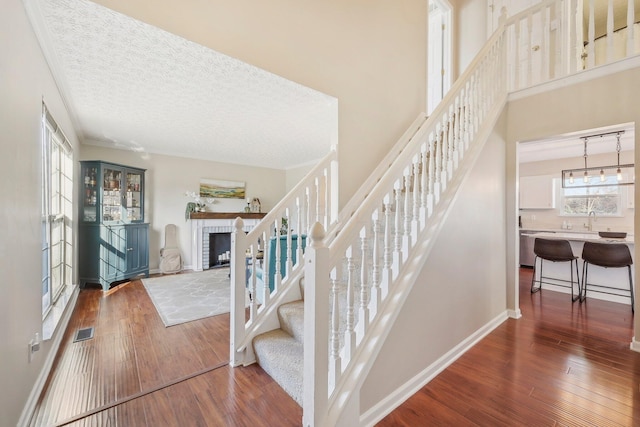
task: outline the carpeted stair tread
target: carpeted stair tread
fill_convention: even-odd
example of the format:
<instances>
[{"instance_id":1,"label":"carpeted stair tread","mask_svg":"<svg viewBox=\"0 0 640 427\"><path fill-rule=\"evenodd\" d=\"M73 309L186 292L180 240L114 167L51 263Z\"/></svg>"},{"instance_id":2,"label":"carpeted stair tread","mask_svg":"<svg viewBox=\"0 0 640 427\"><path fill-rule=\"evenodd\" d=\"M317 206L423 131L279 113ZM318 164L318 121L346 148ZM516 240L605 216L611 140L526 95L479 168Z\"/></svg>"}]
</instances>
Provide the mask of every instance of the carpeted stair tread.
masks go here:
<instances>
[{"instance_id":1,"label":"carpeted stair tread","mask_svg":"<svg viewBox=\"0 0 640 427\"><path fill-rule=\"evenodd\" d=\"M278 315L281 327L280 328L295 338L298 342L303 343L304 337L304 300L299 300L280 305L278 308Z\"/></svg>"},{"instance_id":2,"label":"carpeted stair tread","mask_svg":"<svg viewBox=\"0 0 640 427\"><path fill-rule=\"evenodd\" d=\"M277 329L257 336L253 340L253 346L257 362L298 404L302 406L303 388L303 344L281 329Z\"/></svg>"}]
</instances>

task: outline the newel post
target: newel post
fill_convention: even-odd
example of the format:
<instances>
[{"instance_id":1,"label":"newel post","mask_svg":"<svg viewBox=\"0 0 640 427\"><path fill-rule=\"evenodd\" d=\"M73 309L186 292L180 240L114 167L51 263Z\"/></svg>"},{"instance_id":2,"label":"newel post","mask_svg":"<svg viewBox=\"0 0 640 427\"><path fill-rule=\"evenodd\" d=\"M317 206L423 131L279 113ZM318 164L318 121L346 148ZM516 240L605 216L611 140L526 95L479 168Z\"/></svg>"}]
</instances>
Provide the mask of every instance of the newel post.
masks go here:
<instances>
[{"instance_id":1,"label":"newel post","mask_svg":"<svg viewBox=\"0 0 640 427\"><path fill-rule=\"evenodd\" d=\"M245 254L247 245L244 230L244 221L239 217L233 222L233 231L231 235L230 288L230 364L235 367L244 363L244 352L240 353L236 351L237 346L242 342L245 337L245 293L246 275Z\"/></svg>"},{"instance_id":2,"label":"newel post","mask_svg":"<svg viewBox=\"0 0 640 427\"><path fill-rule=\"evenodd\" d=\"M303 427L323 426L322 420L327 416L328 394L329 347L329 295L330 291L329 270L329 251L324 242L325 230L320 223L316 222L312 227L309 233L311 242L305 253L304 330L303 409Z\"/></svg>"}]
</instances>

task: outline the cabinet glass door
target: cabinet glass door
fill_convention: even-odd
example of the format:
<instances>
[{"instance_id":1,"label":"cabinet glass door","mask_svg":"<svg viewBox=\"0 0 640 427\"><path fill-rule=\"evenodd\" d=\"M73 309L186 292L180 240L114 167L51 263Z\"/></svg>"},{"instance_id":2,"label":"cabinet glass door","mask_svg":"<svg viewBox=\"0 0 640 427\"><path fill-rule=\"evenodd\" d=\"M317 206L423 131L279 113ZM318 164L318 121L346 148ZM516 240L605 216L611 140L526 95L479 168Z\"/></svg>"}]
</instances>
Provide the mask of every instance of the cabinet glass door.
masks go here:
<instances>
[{"instance_id":1,"label":"cabinet glass door","mask_svg":"<svg viewBox=\"0 0 640 427\"><path fill-rule=\"evenodd\" d=\"M96 222L97 218L97 201L98 193L97 195L98 188L97 184L98 168L91 166L84 169L83 200L82 221L89 222Z\"/></svg>"},{"instance_id":2,"label":"cabinet glass door","mask_svg":"<svg viewBox=\"0 0 640 427\"><path fill-rule=\"evenodd\" d=\"M142 195L142 174L138 172L126 171L126 184L125 188L126 192L125 203L127 221L134 222L143 220L142 215L142 202L143 204Z\"/></svg>"},{"instance_id":3,"label":"cabinet glass door","mask_svg":"<svg viewBox=\"0 0 640 427\"><path fill-rule=\"evenodd\" d=\"M104 168L103 173L103 197L102 201L103 221L118 221L122 220L121 201L121 194L122 172L121 170L109 168Z\"/></svg>"}]
</instances>

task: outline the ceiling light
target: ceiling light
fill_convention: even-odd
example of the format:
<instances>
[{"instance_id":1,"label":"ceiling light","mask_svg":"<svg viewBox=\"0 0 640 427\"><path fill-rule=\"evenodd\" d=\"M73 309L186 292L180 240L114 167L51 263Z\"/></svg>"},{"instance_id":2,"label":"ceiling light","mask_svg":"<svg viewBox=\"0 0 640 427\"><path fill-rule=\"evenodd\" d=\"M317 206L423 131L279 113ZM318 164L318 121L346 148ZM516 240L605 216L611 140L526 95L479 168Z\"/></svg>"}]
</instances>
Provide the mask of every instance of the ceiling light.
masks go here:
<instances>
[{"instance_id":1,"label":"ceiling light","mask_svg":"<svg viewBox=\"0 0 640 427\"><path fill-rule=\"evenodd\" d=\"M628 185L634 184L635 170L634 164L620 164L620 153L621 149L620 138L625 130L611 132L583 137L584 151L583 157L584 161L584 167L575 169L562 170L562 188L568 188L592 187L601 186ZM607 136L608 135L616 135L616 144L617 164L608 166L588 167L588 154L587 150L588 144L590 138ZM574 177L574 172L582 174L583 178L582 182L575 182ZM594 175L599 172L599 180L591 180L590 177ZM615 175L615 180L612 179ZM631 178L626 179L627 176Z\"/></svg>"}]
</instances>

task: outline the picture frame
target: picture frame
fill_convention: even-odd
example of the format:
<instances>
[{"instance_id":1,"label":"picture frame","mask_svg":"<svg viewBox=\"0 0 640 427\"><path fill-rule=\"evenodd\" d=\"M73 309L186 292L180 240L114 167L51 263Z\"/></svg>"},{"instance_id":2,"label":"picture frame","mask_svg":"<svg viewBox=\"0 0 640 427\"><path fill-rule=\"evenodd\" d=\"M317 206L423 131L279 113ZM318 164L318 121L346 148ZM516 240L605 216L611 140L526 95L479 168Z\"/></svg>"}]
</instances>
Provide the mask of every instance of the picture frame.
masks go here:
<instances>
[{"instance_id":1,"label":"picture frame","mask_svg":"<svg viewBox=\"0 0 640 427\"><path fill-rule=\"evenodd\" d=\"M200 182L199 193L200 197L207 198L220 198L245 199L245 182L213 179L201 179Z\"/></svg>"}]
</instances>

